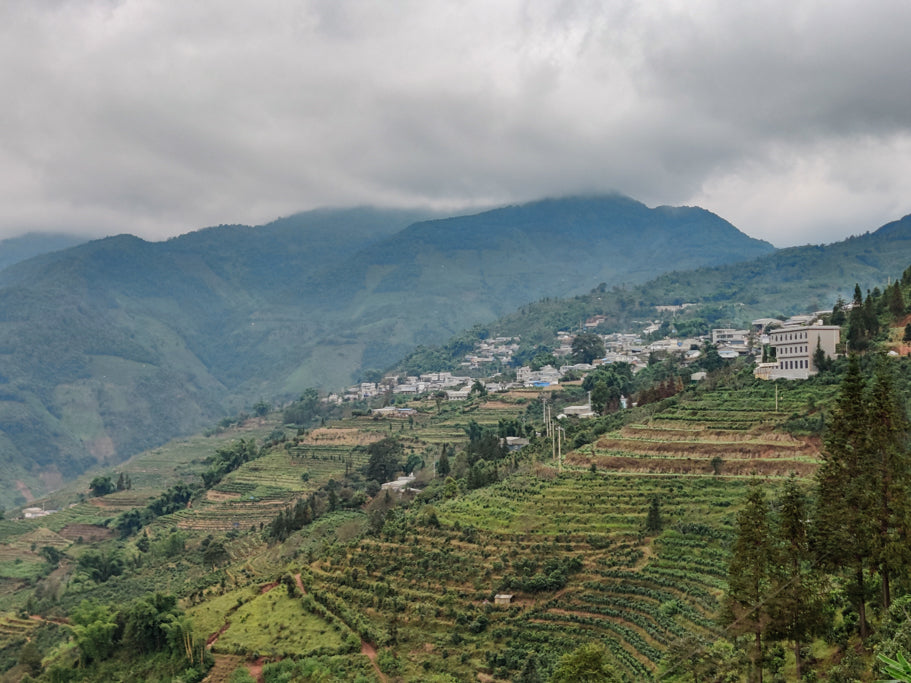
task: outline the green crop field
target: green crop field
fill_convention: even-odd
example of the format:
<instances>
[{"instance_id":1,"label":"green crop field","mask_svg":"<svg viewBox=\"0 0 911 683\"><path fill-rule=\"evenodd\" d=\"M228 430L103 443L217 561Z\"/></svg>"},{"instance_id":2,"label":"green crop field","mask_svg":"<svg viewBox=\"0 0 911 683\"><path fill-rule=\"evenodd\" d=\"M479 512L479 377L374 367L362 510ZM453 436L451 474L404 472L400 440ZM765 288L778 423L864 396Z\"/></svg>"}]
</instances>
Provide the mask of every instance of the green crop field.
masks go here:
<instances>
[{"instance_id":1,"label":"green crop field","mask_svg":"<svg viewBox=\"0 0 911 683\"><path fill-rule=\"evenodd\" d=\"M712 635L719 598L725 584L727 556L736 504L750 482L740 478L646 477L569 472L543 479L530 471L461 497L433 505L440 527L429 525L421 512L405 516L379 539L364 537L349 547L335 546L325 559L302 568L315 595L364 637L383 643L394 638L409 655L402 662L412 677L441 666L456 651L466 670L504 662L516 653L539 649L544 641L563 651L595 638L605 642L630 676L639 677L654 673L668 643L689 633ZM579 566L562 585L538 590L532 579L554 563L578 559ZM652 497L660 498L665 531L652 539L644 535L644 519ZM493 594L503 590L514 594L513 604L504 608L492 606Z\"/></svg>"},{"instance_id":2,"label":"green crop field","mask_svg":"<svg viewBox=\"0 0 911 683\"><path fill-rule=\"evenodd\" d=\"M817 403L830 402L834 392L829 390L808 394L805 389L788 385L777 393L774 383L757 382L747 388L707 392L672 400L669 404L652 413L647 421L629 423L615 431L602 435L591 445L580 449L566 459L570 465L595 467L609 471L648 474L683 474L735 476L758 474L766 476L784 476L792 472L804 477L812 475L819 461L820 438L816 435L787 432L781 427L795 417L808 415L811 422L820 418Z\"/></svg>"}]
</instances>

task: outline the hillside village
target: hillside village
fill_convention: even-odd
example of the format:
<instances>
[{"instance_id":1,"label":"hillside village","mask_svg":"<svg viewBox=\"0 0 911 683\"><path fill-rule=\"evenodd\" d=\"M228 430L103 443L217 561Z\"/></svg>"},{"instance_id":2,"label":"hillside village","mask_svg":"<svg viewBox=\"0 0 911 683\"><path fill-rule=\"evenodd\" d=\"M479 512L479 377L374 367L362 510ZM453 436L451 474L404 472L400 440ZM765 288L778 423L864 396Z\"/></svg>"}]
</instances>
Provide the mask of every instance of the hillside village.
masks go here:
<instances>
[{"instance_id":1,"label":"hillside village","mask_svg":"<svg viewBox=\"0 0 911 683\"><path fill-rule=\"evenodd\" d=\"M640 332L604 333L597 331L604 322L604 316L593 316L583 322L577 332L563 330L556 333L552 356L559 362L538 367L527 365L515 367L514 355L520 348L521 338L501 336L476 341L473 350L464 356L460 366L469 374L462 375L446 371L425 373L418 376L387 375L379 382L364 382L351 386L342 394L330 394L324 401L338 404L387 396L394 402L427 395L438 395L449 400L465 400L474 389L491 393L523 388L545 388L556 385L566 378L580 379L599 366L616 363L627 363L635 374L648 366L651 358L678 355L684 365L694 363L712 349L723 361L744 358L755 363L754 375L761 379L805 379L817 372L815 357L819 348L824 358L831 359L845 352L838 325L825 324L833 311L819 311L812 314L792 316L786 319L760 318L752 321L749 329L715 328L708 334L690 337L675 336L676 330L658 320L645 322ZM572 345L579 334L596 335L603 345L604 354L588 363L575 361ZM410 409L386 405L373 411L378 414L408 415ZM706 372L696 371L690 374L690 381L704 380ZM661 329L669 327L671 334L660 335ZM495 372L504 367L514 369L506 372ZM661 308L684 309L683 305Z\"/></svg>"}]
</instances>

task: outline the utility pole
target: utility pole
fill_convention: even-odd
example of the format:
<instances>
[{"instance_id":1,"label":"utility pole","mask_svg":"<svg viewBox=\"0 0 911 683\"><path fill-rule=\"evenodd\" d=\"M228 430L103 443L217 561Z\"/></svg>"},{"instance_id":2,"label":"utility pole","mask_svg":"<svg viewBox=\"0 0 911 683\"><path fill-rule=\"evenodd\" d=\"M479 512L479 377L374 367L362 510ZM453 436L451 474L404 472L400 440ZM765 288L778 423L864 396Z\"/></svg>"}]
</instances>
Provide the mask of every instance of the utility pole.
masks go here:
<instances>
[{"instance_id":1,"label":"utility pole","mask_svg":"<svg viewBox=\"0 0 911 683\"><path fill-rule=\"evenodd\" d=\"M555 431L550 423L548 423L551 432L552 446L552 460L555 460L557 455L556 451L556 447L555 440L556 436Z\"/></svg>"},{"instance_id":2,"label":"utility pole","mask_svg":"<svg viewBox=\"0 0 911 683\"><path fill-rule=\"evenodd\" d=\"M558 470L561 474L563 470L562 449L562 439L564 432L564 428L561 426L557 426L558 434Z\"/></svg>"}]
</instances>

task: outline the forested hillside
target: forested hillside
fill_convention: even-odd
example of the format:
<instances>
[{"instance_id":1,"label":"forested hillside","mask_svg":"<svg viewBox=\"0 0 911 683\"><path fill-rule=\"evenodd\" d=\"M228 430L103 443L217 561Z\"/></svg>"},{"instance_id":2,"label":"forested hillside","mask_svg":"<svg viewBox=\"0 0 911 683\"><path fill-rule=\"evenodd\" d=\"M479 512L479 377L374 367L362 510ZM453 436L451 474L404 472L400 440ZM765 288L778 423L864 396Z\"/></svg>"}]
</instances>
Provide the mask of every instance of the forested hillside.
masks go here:
<instances>
[{"instance_id":1,"label":"forested hillside","mask_svg":"<svg viewBox=\"0 0 911 683\"><path fill-rule=\"evenodd\" d=\"M86 241L86 239L70 235L58 234L32 233L13 238L0 240L0 270L12 265L45 253L66 249Z\"/></svg>"},{"instance_id":2,"label":"forested hillside","mask_svg":"<svg viewBox=\"0 0 911 683\"><path fill-rule=\"evenodd\" d=\"M863 291L883 285L886 277L904 271L911 246L911 215L875 230L829 245L811 245L782 249L747 263L708 269L697 269L686 273L672 272L655 279L642 290L648 301L656 303L700 302L741 305L748 315L764 310L763 316L773 312L789 314L829 309L838 295L848 299L855 283L859 283Z\"/></svg>"},{"instance_id":3,"label":"forested hillside","mask_svg":"<svg viewBox=\"0 0 911 683\"><path fill-rule=\"evenodd\" d=\"M573 330L593 316L604 316L603 331L640 330L644 321L666 321L666 329L675 328L682 335L707 333L712 327L747 326L755 318L780 317L830 310L840 300L852 302L856 286L862 295L901 275L911 257L911 217L904 217L877 230L836 243L788 248L745 262L682 272L674 270L640 285L628 287L598 286L584 294L565 299L542 298L496 320L460 333L443 344L417 348L395 367L410 374L457 367L477 340L488 336L521 337L523 347L516 359L527 363L537 352L553 350L555 329ZM658 311L656 307L676 306L687 304L685 309Z\"/></svg>"},{"instance_id":4,"label":"forested hillside","mask_svg":"<svg viewBox=\"0 0 911 683\"><path fill-rule=\"evenodd\" d=\"M385 368L420 343L437 343L476 322L491 320L534 298L583 292L594 283L640 282L670 268L742 260L773 249L702 209L649 208L625 197L591 197L547 201L459 218L426 222L427 212L360 209L310 212L257 228L223 225L154 244L125 234L38 257L0 271L0 450L11 485L0 492L0 503L20 503L53 488L93 463L113 461L246 408L260 399L289 399L309 386L342 387L364 370Z\"/></svg>"}]
</instances>

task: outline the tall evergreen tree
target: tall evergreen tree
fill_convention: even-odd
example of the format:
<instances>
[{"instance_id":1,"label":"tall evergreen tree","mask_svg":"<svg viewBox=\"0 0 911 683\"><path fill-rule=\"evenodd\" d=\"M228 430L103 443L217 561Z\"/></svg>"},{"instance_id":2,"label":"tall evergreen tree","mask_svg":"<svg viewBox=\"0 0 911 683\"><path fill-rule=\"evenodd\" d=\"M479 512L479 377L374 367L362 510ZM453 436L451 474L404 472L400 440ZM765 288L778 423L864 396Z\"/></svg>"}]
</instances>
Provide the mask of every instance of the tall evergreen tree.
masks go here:
<instances>
[{"instance_id":1,"label":"tall evergreen tree","mask_svg":"<svg viewBox=\"0 0 911 683\"><path fill-rule=\"evenodd\" d=\"M869 433L869 477L872 481L871 492L874 498L871 504L871 513L875 521L873 541L873 558L881 578L883 608L888 609L891 602L891 577L897 568L906 566L911 555L908 550L909 527L907 498L911 479L911 462L907 451L909 427L901 400L895 386L892 370L887 359L879 358L867 402Z\"/></svg>"},{"instance_id":2,"label":"tall evergreen tree","mask_svg":"<svg viewBox=\"0 0 911 683\"><path fill-rule=\"evenodd\" d=\"M871 339L877 335L879 331L879 325L877 305L878 299L869 293L863 305L863 313L864 327L867 338Z\"/></svg>"},{"instance_id":3,"label":"tall evergreen tree","mask_svg":"<svg viewBox=\"0 0 911 683\"><path fill-rule=\"evenodd\" d=\"M865 639L868 633L866 617L866 599L864 575L869 568L872 535L874 530L870 513L870 482L868 464L868 415L864 405L864 382L858 357L852 355L843 381L825 441L821 465L816 473L817 507L815 516L818 559L822 566L837 570L847 566L853 576L850 597L858 611L860 636Z\"/></svg>"},{"instance_id":4,"label":"tall evergreen tree","mask_svg":"<svg viewBox=\"0 0 911 683\"><path fill-rule=\"evenodd\" d=\"M774 550L770 531L768 505L762 489L758 485L751 488L744 506L737 515L737 535L733 546L728 575L728 590L724 602L723 617L731 633L738 635L752 634L754 641L752 680L762 683L763 653L763 633L769 623L768 601L770 597L774 563Z\"/></svg>"},{"instance_id":5,"label":"tall evergreen tree","mask_svg":"<svg viewBox=\"0 0 911 683\"><path fill-rule=\"evenodd\" d=\"M863 304L863 300L862 291L858 283L856 283L853 295L852 304L852 308L860 308Z\"/></svg>"},{"instance_id":6,"label":"tall evergreen tree","mask_svg":"<svg viewBox=\"0 0 911 683\"><path fill-rule=\"evenodd\" d=\"M824 620L824 601L822 589L822 578L812 562L808 530L808 505L807 498L793 473L786 482L779 504L779 516L775 531L777 558L774 568L772 597L770 610L772 618L770 632L772 636L793 642L797 677L801 679L802 671L801 645L808 640L822 627Z\"/></svg>"},{"instance_id":7,"label":"tall evergreen tree","mask_svg":"<svg viewBox=\"0 0 911 683\"><path fill-rule=\"evenodd\" d=\"M654 496L651 500L647 514L645 526L648 533L657 533L661 531L663 527L663 522L660 510L660 500L658 496Z\"/></svg>"},{"instance_id":8,"label":"tall evergreen tree","mask_svg":"<svg viewBox=\"0 0 911 683\"><path fill-rule=\"evenodd\" d=\"M447 477L450 473L451 469L451 465L448 453L448 444L444 444L441 449L441 452L438 460L436 466L437 475L442 478Z\"/></svg>"},{"instance_id":9,"label":"tall evergreen tree","mask_svg":"<svg viewBox=\"0 0 911 683\"><path fill-rule=\"evenodd\" d=\"M895 319L905 314L905 304L901 287L898 281L895 281L888 292L888 303L889 311Z\"/></svg>"},{"instance_id":10,"label":"tall evergreen tree","mask_svg":"<svg viewBox=\"0 0 911 683\"><path fill-rule=\"evenodd\" d=\"M864 312L864 302L859 285L856 284L850 311L848 315L848 323L846 335L847 348L851 352L865 351L868 345L867 328Z\"/></svg>"}]
</instances>

